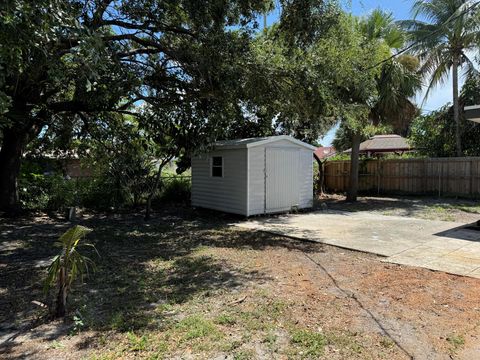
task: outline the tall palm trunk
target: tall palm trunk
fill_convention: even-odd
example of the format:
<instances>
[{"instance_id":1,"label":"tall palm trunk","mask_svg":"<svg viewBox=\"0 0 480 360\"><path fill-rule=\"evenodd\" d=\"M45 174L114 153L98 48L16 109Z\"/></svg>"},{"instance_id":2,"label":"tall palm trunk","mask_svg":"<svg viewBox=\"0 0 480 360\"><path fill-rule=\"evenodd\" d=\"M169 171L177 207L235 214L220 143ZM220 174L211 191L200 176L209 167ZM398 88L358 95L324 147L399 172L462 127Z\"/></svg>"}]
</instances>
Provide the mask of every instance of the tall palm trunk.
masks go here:
<instances>
[{"instance_id":1,"label":"tall palm trunk","mask_svg":"<svg viewBox=\"0 0 480 360\"><path fill-rule=\"evenodd\" d=\"M346 200L350 202L354 202L357 201L358 190L359 178L359 155L361 139L361 135L357 132L355 132L352 137L352 142L350 172L350 182Z\"/></svg>"},{"instance_id":2,"label":"tall palm trunk","mask_svg":"<svg viewBox=\"0 0 480 360\"><path fill-rule=\"evenodd\" d=\"M462 154L461 126L460 121L459 104L458 81L458 69L459 61L457 56L453 57L452 65L453 99L454 120L455 124L456 148L456 156L461 158Z\"/></svg>"}]
</instances>

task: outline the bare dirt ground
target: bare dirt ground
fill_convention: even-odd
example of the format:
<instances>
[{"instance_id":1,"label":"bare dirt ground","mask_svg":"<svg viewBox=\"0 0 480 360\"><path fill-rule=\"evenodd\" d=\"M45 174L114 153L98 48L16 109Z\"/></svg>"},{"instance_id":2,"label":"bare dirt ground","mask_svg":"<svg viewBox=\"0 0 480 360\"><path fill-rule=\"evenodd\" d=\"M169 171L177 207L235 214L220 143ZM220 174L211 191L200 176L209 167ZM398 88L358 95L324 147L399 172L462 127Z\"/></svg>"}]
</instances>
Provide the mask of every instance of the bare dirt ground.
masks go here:
<instances>
[{"instance_id":1,"label":"bare dirt ground","mask_svg":"<svg viewBox=\"0 0 480 360\"><path fill-rule=\"evenodd\" d=\"M70 298L70 315L67 321L49 321L45 310L31 303L32 299L44 301L41 284L48 261L55 252L51 242L70 225L44 216L0 223L0 357L8 359L107 359L132 358L203 359L207 358L230 359L409 359L475 359L480 357L480 280L455 276L423 269L382 263L378 257L319 244L301 242L271 235L232 228L226 224L236 219L213 214L182 209L173 209L157 215L153 221L144 223L140 216L86 216L78 222L95 229L89 239L100 253L97 272L75 287Z\"/></svg>"}]
</instances>

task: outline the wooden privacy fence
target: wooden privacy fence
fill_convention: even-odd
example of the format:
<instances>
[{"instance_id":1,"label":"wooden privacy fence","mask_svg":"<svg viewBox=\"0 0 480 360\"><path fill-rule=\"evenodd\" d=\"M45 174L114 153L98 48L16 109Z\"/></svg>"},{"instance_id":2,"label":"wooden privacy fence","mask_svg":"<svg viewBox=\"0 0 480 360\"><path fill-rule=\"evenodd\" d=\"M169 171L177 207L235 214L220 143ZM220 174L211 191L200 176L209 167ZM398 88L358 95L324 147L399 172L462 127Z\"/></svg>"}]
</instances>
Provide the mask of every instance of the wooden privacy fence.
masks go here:
<instances>
[{"instance_id":1,"label":"wooden privacy fence","mask_svg":"<svg viewBox=\"0 0 480 360\"><path fill-rule=\"evenodd\" d=\"M468 157L466 158L437 158L415 159L374 159L360 160L359 175L359 191L380 194L434 194L440 196L444 195L480 198L480 157ZM325 186L328 190L340 192L347 191L349 185L350 161L326 161L325 166Z\"/></svg>"}]
</instances>

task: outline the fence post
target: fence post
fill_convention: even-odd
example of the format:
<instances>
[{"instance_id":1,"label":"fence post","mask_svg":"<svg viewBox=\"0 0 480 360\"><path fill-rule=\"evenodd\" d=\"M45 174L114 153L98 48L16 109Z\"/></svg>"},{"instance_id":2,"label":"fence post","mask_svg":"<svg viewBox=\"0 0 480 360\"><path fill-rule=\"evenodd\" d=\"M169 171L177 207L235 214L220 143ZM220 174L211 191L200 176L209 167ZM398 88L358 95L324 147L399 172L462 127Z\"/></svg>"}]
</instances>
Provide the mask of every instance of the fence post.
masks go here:
<instances>
[{"instance_id":1,"label":"fence post","mask_svg":"<svg viewBox=\"0 0 480 360\"><path fill-rule=\"evenodd\" d=\"M473 197L473 160L471 159L469 163L470 163L470 170L469 192L470 197Z\"/></svg>"},{"instance_id":2,"label":"fence post","mask_svg":"<svg viewBox=\"0 0 480 360\"><path fill-rule=\"evenodd\" d=\"M443 173L443 161L441 161L439 166L438 167L438 196L440 199L441 195L441 180Z\"/></svg>"},{"instance_id":3,"label":"fence post","mask_svg":"<svg viewBox=\"0 0 480 360\"><path fill-rule=\"evenodd\" d=\"M420 193L425 194L426 194L427 190L427 175L426 177L427 171L426 169L427 161L426 159L423 159L422 174L421 190Z\"/></svg>"},{"instance_id":4,"label":"fence post","mask_svg":"<svg viewBox=\"0 0 480 360\"><path fill-rule=\"evenodd\" d=\"M377 195L380 195L380 172L381 164L381 160L379 157L377 160Z\"/></svg>"}]
</instances>

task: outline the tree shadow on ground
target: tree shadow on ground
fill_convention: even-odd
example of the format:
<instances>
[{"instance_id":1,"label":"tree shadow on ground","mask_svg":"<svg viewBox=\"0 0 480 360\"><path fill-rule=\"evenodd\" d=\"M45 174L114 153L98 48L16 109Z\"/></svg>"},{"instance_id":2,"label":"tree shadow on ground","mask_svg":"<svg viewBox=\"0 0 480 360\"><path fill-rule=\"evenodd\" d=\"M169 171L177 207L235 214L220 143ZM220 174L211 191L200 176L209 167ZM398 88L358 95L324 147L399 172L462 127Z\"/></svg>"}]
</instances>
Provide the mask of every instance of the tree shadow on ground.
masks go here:
<instances>
[{"instance_id":1,"label":"tree shadow on ground","mask_svg":"<svg viewBox=\"0 0 480 360\"><path fill-rule=\"evenodd\" d=\"M207 211L201 211L185 208L176 208L159 212L151 222L144 222L141 215L103 215L85 216L77 222L94 230L87 239L95 245L100 257L87 247L83 251L97 263L97 271L83 283L75 286L70 297L70 310L75 309L83 324L94 330L110 330L125 331L153 326L162 327L166 321L165 314L152 317L152 311L168 304L176 304L207 296L212 292L234 290L251 282L257 283L268 280L268 276L252 269L239 269L227 262L201 253L200 248L217 247L260 250L271 247L276 247L306 251L321 251L322 245L296 241L263 233L234 229L228 224L240 218ZM42 284L48 264L59 249L53 247L53 241L73 224L43 218L37 221L19 219L8 223L0 223L0 265L2 269L0 308L0 339L6 339L17 333L22 333L44 323L46 310L32 304L33 299L43 301ZM0 345L0 353L11 352L15 342L7 341ZM64 331L54 336L64 335Z\"/></svg>"}]
</instances>

